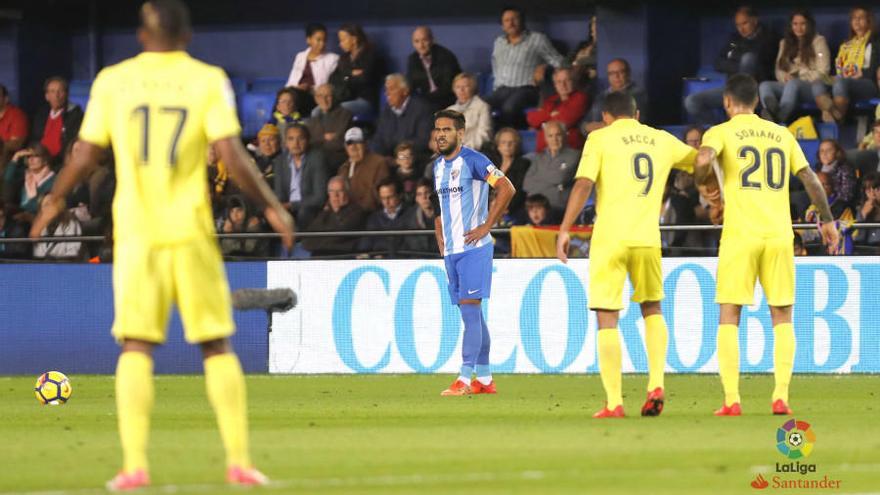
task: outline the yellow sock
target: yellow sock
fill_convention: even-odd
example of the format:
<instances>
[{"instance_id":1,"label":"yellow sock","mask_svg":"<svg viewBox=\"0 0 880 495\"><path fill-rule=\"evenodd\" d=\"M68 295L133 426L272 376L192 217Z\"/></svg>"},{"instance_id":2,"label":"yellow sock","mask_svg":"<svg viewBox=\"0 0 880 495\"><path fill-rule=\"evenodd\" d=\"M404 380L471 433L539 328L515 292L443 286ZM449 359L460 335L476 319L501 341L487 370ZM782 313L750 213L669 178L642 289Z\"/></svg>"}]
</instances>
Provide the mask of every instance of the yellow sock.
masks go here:
<instances>
[{"instance_id":1,"label":"yellow sock","mask_svg":"<svg viewBox=\"0 0 880 495\"><path fill-rule=\"evenodd\" d=\"M717 338L717 348L719 371L725 395L725 405L729 406L740 401L739 388L739 361L738 326L730 324L723 324L719 326Z\"/></svg>"},{"instance_id":2,"label":"yellow sock","mask_svg":"<svg viewBox=\"0 0 880 495\"><path fill-rule=\"evenodd\" d=\"M792 323L784 323L774 326L774 368L775 386L772 398L773 401L781 399L788 403L789 385L791 381L796 343Z\"/></svg>"},{"instance_id":3,"label":"yellow sock","mask_svg":"<svg viewBox=\"0 0 880 495\"><path fill-rule=\"evenodd\" d=\"M139 469L148 470L147 451L151 412L154 394L153 377L153 359L145 353L129 351L121 354L118 361L116 373L116 397L118 416L118 424L124 459L123 470L129 474Z\"/></svg>"},{"instance_id":4,"label":"yellow sock","mask_svg":"<svg viewBox=\"0 0 880 495\"><path fill-rule=\"evenodd\" d=\"M220 432L226 452L228 466L236 465L243 467L251 467L249 455L246 388L243 374L240 363L236 355L232 353L224 353L207 358L204 362L206 385L208 397L215 411Z\"/></svg>"},{"instance_id":5,"label":"yellow sock","mask_svg":"<svg viewBox=\"0 0 880 495\"><path fill-rule=\"evenodd\" d=\"M661 314L654 314L645 318L645 329L649 376L647 388L648 392L664 387L664 375L668 343L668 333L665 321Z\"/></svg>"},{"instance_id":6,"label":"yellow sock","mask_svg":"<svg viewBox=\"0 0 880 495\"><path fill-rule=\"evenodd\" d=\"M622 403L622 381L621 370L622 366L621 347L619 335L617 328L607 328L598 330L598 355L601 379L606 392L607 400L606 407L612 410Z\"/></svg>"}]
</instances>

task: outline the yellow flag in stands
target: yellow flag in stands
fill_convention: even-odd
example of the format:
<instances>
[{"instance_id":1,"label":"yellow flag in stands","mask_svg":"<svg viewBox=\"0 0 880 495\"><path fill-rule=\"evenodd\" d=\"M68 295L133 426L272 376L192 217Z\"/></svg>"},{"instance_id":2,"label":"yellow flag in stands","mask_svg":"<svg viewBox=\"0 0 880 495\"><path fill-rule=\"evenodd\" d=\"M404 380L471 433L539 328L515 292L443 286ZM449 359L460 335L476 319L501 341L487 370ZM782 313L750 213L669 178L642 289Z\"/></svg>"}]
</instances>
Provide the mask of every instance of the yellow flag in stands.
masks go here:
<instances>
[{"instance_id":1,"label":"yellow flag in stands","mask_svg":"<svg viewBox=\"0 0 880 495\"><path fill-rule=\"evenodd\" d=\"M516 226L511 228L511 256L515 258L556 258L556 245L558 233L558 226L539 227L531 226ZM586 258L589 251L589 240L591 236L592 226L574 227L570 230L571 241L568 255L572 258Z\"/></svg>"},{"instance_id":2,"label":"yellow flag in stands","mask_svg":"<svg viewBox=\"0 0 880 495\"><path fill-rule=\"evenodd\" d=\"M789 131L794 135L796 139L818 139L818 134L812 118L811 116L804 116L791 123L788 127Z\"/></svg>"}]
</instances>

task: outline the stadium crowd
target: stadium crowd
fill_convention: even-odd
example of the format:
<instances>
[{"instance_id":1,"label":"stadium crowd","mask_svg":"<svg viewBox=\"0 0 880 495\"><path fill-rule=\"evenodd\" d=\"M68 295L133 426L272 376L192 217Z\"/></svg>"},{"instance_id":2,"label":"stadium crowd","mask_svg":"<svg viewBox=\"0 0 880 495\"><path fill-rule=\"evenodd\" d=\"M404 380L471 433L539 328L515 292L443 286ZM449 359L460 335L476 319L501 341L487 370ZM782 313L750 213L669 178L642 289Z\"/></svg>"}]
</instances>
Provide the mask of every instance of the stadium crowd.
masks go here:
<instances>
[{"instance_id":1,"label":"stadium crowd","mask_svg":"<svg viewBox=\"0 0 880 495\"><path fill-rule=\"evenodd\" d=\"M432 229L438 211L433 202L433 161L438 152L432 138L433 112L449 107L463 113L468 121L464 144L487 153L518 190L500 226L557 224L566 204L586 135L603 126L600 111L603 99L612 92L623 92L636 99L643 122L651 123L645 91L632 81L629 61L616 57L603 68L597 67L597 18L591 18L585 39L567 54L560 53L546 34L528 29L521 9L505 8L500 16L500 32L492 48L492 90L480 96L478 75L463 72L454 53L436 41L429 26L417 26L412 33L413 52L406 58L406 73L384 74L382 57L359 24L345 23L335 34L319 23L306 26L306 48L296 54L285 87L279 88L271 115L248 146L264 178L296 220L299 231L330 231ZM824 122L848 122L855 102L880 96L880 41L870 9L856 7L850 11L850 36L832 53L809 10L795 9L780 40L762 23L754 9L741 6L733 16L733 32L714 65L723 74L749 73L759 81L763 117L787 125L812 111ZM43 196L52 186L56 173L75 144L84 109L68 101L68 82L52 76L44 84L46 106L29 117L11 102L6 88L0 84L0 193L0 237L25 237ZM825 188L851 253L856 245L880 247L880 230L854 229L853 222L880 222L880 107L873 127L855 149L845 151L835 139L822 140L816 157L809 157ZM48 228L48 235L109 235L112 221L110 208L115 184L112 155L69 198L69 213ZM436 244L431 236L391 237L324 237L303 239L293 251L279 254L294 257L353 255L365 257L436 255ZM205 160L218 233L268 233L267 224L230 181L225 167L212 150ZM689 174L677 172L667 183L661 218L663 224L708 224L710 218ZM681 138L697 149L705 127L723 121L720 87L691 94L682 102L691 123ZM0 258L80 258L106 255L106 247L47 242L35 245L0 243ZM225 239L220 244L226 256L279 256L278 247L268 239ZM663 246L671 248L713 248L718 241L716 232L682 231L664 233ZM816 221L802 185L792 176L791 212L794 221ZM520 130L536 130L537 140L535 151L523 153ZM806 246L819 244L811 231L796 240ZM586 224L593 220L592 200L581 215ZM327 49L333 39L338 40L340 55ZM499 241L495 249L504 252L510 244Z\"/></svg>"}]
</instances>

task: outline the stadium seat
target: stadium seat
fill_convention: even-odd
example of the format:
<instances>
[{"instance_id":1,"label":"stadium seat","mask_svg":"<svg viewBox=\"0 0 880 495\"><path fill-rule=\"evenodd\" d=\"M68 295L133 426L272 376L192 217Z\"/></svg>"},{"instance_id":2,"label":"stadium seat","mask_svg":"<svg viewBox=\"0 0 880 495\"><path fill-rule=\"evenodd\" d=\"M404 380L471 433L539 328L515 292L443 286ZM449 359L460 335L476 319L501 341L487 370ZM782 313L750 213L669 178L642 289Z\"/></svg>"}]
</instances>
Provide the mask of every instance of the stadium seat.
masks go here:
<instances>
[{"instance_id":1,"label":"stadium seat","mask_svg":"<svg viewBox=\"0 0 880 495\"><path fill-rule=\"evenodd\" d=\"M684 131L690 126L684 125L668 125L659 127L680 139L684 141Z\"/></svg>"},{"instance_id":2,"label":"stadium seat","mask_svg":"<svg viewBox=\"0 0 880 495\"><path fill-rule=\"evenodd\" d=\"M91 88L92 82L91 80L70 80L68 88L68 94L71 96L84 96L88 97Z\"/></svg>"},{"instance_id":3,"label":"stadium seat","mask_svg":"<svg viewBox=\"0 0 880 495\"><path fill-rule=\"evenodd\" d=\"M536 152L537 142L537 131L533 130L520 130L519 133L521 140L521 151L524 155L527 154Z\"/></svg>"},{"instance_id":4,"label":"stadium seat","mask_svg":"<svg viewBox=\"0 0 880 495\"><path fill-rule=\"evenodd\" d=\"M270 92L274 94L285 86L287 79L283 78L257 78L252 81L250 88L250 92L255 93L263 93Z\"/></svg>"},{"instance_id":5,"label":"stadium seat","mask_svg":"<svg viewBox=\"0 0 880 495\"><path fill-rule=\"evenodd\" d=\"M478 92L480 96L484 98L492 93L493 90L494 78L493 74L489 73L478 73L476 74L478 81Z\"/></svg>"},{"instance_id":6,"label":"stadium seat","mask_svg":"<svg viewBox=\"0 0 880 495\"><path fill-rule=\"evenodd\" d=\"M837 124L833 123L817 122L816 125L817 132L820 140L829 139L839 140L839 129Z\"/></svg>"},{"instance_id":7,"label":"stadium seat","mask_svg":"<svg viewBox=\"0 0 880 495\"><path fill-rule=\"evenodd\" d=\"M813 140L799 139L798 143L802 149L806 157L808 162L813 163L817 159L817 155L820 143L820 140L817 139Z\"/></svg>"},{"instance_id":8,"label":"stadium seat","mask_svg":"<svg viewBox=\"0 0 880 495\"><path fill-rule=\"evenodd\" d=\"M243 134L247 139L256 136L263 124L269 120L275 100L275 92L258 92L250 91L241 96L241 109L239 117L242 123L243 130Z\"/></svg>"},{"instance_id":9,"label":"stadium seat","mask_svg":"<svg viewBox=\"0 0 880 495\"><path fill-rule=\"evenodd\" d=\"M725 74L717 71L713 66L709 65L704 65L697 70L696 77L708 79L713 80L720 80L724 81L726 78Z\"/></svg>"},{"instance_id":10,"label":"stadium seat","mask_svg":"<svg viewBox=\"0 0 880 495\"><path fill-rule=\"evenodd\" d=\"M874 121L874 113L876 108L880 102L880 98L872 98L874 99L856 101L853 105L854 111L853 113L856 115L857 129L856 134L861 140L861 137L867 134L869 127L869 120Z\"/></svg>"}]
</instances>

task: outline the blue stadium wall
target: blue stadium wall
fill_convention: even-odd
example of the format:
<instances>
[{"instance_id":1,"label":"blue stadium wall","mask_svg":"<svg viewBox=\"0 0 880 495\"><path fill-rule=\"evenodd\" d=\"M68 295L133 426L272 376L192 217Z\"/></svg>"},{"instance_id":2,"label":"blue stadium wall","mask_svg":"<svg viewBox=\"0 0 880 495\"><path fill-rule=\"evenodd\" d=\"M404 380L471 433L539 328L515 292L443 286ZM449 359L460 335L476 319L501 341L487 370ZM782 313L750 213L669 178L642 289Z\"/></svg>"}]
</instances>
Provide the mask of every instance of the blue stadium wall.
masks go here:
<instances>
[{"instance_id":1,"label":"blue stadium wall","mask_svg":"<svg viewBox=\"0 0 880 495\"><path fill-rule=\"evenodd\" d=\"M289 261L226 264L231 287L291 287L299 293L299 307L274 319L270 335L264 313L235 313L238 330L233 342L247 372L296 373L455 373L459 365L461 330L460 317L446 290L445 272L441 260ZM119 350L109 333L113 312L110 265L0 264L0 374L34 374L55 368L70 373L112 373ZM539 260L495 260L492 297L484 307L492 333L492 365L496 372L527 373L592 373L598 371L595 348L596 320L584 310L589 305L587 285L588 260L574 260L569 264ZM876 257L823 258L798 258L794 322L797 341L795 371L817 373L880 373L880 260ZM682 373L714 373L717 369L715 346L718 312L714 299L716 258L673 258L664 260L664 313L671 331L666 371ZM746 372L772 371L772 327L768 307L759 288L753 306L744 308L740 335L741 369ZM178 318L173 318L168 343L155 354L158 373L201 373L199 350L184 343ZM624 372L647 371L643 325L637 303L628 303L621 315Z\"/></svg>"}]
</instances>

